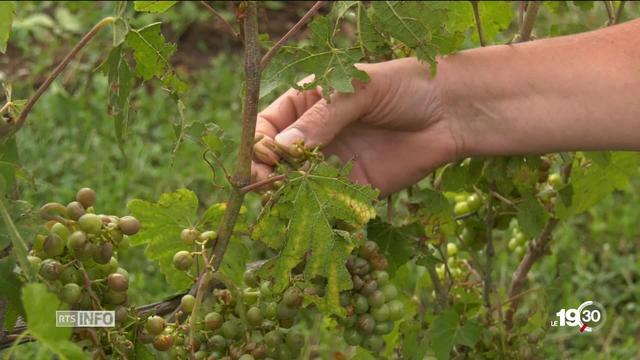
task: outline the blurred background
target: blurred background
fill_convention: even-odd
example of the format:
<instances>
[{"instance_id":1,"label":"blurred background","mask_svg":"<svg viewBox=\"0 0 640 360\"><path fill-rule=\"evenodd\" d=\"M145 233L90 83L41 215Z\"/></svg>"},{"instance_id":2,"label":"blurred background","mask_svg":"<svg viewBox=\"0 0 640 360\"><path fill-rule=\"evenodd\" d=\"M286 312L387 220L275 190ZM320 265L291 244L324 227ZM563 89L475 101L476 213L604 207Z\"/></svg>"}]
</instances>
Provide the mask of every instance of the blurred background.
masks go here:
<instances>
[{"instance_id":1,"label":"blurred background","mask_svg":"<svg viewBox=\"0 0 640 360\"><path fill-rule=\"evenodd\" d=\"M204 205L221 201L223 193L213 187L212 172L203 160L201 146L187 139L177 146L177 128L183 123L175 102L158 84L141 84L132 96L128 138L121 147L115 139L113 120L107 113L108 84L105 76L95 70L106 57L112 39L109 31L104 31L73 61L36 106L17 138L22 171L19 187L20 198L37 206L50 201L69 202L80 187L90 186L98 192L97 210L102 213L125 215L127 202L134 197L154 201L162 194L184 186L195 191ZM626 191L614 194L587 213L558 228L552 253L535 266L531 279L545 289L528 296L535 301L544 296L544 301L557 309L575 307L585 300L594 300L604 304L608 312L607 326L596 335L578 336L570 329L549 329L544 340L549 358L614 359L640 358L640 326L634 321L640 318L640 261L637 255L640 250L640 179L635 179ZM171 60L179 74L191 87L183 98L185 106L184 124L215 122L233 139L239 134L242 80L241 46L227 35L198 2L181 2L162 15L130 13L134 27L162 20L164 37L177 44L177 51ZM0 82L12 86L14 99L27 98L44 79L50 70L94 23L114 12L115 2L45 2L19 2L7 53L0 56ZM559 36L598 28L605 24L606 14L602 2L545 2L534 31L537 37ZM131 274L132 300L135 304L150 303L169 296L164 281L152 262L144 261L143 248L131 248L121 261ZM261 30L277 40L311 6L311 2L266 1L261 10ZM505 292L518 259L511 255L504 240L497 244L498 283ZM629 2L625 8L625 20L640 16L640 4ZM233 8L226 3L215 3L226 18L233 19ZM501 42L507 42L515 33L515 25L498 37ZM248 206L256 214L258 197L251 194ZM466 47L477 46L470 36ZM223 159L228 165L233 159Z\"/></svg>"}]
</instances>

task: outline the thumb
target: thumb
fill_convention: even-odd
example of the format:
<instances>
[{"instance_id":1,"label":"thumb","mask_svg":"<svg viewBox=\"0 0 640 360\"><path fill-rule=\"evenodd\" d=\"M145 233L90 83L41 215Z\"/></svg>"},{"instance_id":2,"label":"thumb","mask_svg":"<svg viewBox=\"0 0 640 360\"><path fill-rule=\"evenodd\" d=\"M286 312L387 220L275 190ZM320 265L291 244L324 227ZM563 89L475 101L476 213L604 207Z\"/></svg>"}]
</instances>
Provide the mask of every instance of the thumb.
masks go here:
<instances>
[{"instance_id":1,"label":"thumb","mask_svg":"<svg viewBox=\"0 0 640 360\"><path fill-rule=\"evenodd\" d=\"M366 97L362 96L363 91L350 94L338 93L332 95L329 102L324 98L319 100L309 108L291 125L275 136L275 141L285 146L290 146L298 142L303 141L305 145L310 147L323 146L328 145L342 129L351 123L356 121L362 117L366 109Z\"/></svg>"}]
</instances>

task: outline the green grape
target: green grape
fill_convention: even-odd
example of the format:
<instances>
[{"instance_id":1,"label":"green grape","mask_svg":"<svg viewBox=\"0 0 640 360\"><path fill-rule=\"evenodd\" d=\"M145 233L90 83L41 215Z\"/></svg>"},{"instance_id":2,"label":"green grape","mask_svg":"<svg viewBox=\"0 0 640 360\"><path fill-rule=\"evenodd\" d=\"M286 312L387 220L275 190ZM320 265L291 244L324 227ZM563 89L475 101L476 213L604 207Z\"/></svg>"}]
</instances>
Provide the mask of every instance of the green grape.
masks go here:
<instances>
[{"instance_id":1,"label":"green grape","mask_svg":"<svg viewBox=\"0 0 640 360\"><path fill-rule=\"evenodd\" d=\"M220 313L216 312L209 312L209 313L205 315L204 324L205 322L205 327L210 330L215 330L221 327L224 322L224 318L223 317Z\"/></svg>"},{"instance_id":2,"label":"green grape","mask_svg":"<svg viewBox=\"0 0 640 360\"><path fill-rule=\"evenodd\" d=\"M102 264L102 265L106 264L110 262L113 254L113 245L110 243L103 243L92 248L93 249L92 254L92 259L98 264Z\"/></svg>"},{"instance_id":3,"label":"green grape","mask_svg":"<svg viewBox=\"0 0 640 360\"><path fill-rule=\"evenodd\" d=\"M375 291L375 292L370 295L369 294L368 301L370 307L375 308L382 306L385 302L386 300L385 295L382 291L378 290Z\"/></svg>"},{"instance_id":4,"label":"green grape","mask_svg":"<svg viewBox=\"0 0 640 360\"><path fill-rule=\"evenodd\" d=\"M58 235L63 241L67 240L70 234L70 232L68 228L63 224L58 222L53 225L51 229L51 233Z\"/></svg>"},{"instance_id":5,"label":"green grape","mask_svg":"<svg viewBox=\"0 0 640 360\"><path fill-rule=\"evenodd\" d=\"M481 197L477 194L474 193L469 196L466 200L467 203L469 207L470 211L475 211L479 209L482 205L483 201Z\"/></svg>"},{"instance_id":6,"label":"green grape","mask_svg":"<svg viewBox=\"0 0 640 360\"><path fill-rule=\"evenodd\" d=\"M206 231L200 234L199 239L204 242L214 241L217 239L218 235L216 231L210 230L211 231Z\"/></svg>"},{"instance_id":7,"label":"green grape","mask_svg":"<svg viewBox=\"0 0 640 360\"><path fill-rule=\"evenodd\" d=\"M100 231L102 226L102 222L100 218L94 214L88 213L81 216L78 220L78 225L80 229L88 234L96 234Z\"/></svg>"},{"instance_id":8,"label":"green grape","mask_svg":"<svg viewBox=\"0 0 640 360\"><path fill-rule=\"evenodd\" d=\"M27 258L29 262L31 267L35 272L39 272L42 263L42 259L41 258L36 256L28 255Z\"/></svg>"},{"instance_id":9,"label":"green grape","mask_svg":"<svg viewBox=\"0 0 640 360\"><path fill-rule=\"evenodd\" d=\"M96 192L90 188L82 188L77 192L76 197L76 201L80 203L84 208L86 208L90 207L95 204L96 198Z\"/></svg>"},{"instance_id":10,"label":"green grape","mask_svg":"<svg viewBox=\"0 0 640 360\"><path fill-rule=\"evenodd\" d=\"M305 343L305 339L304 334L303 335L300 331L294 330L290 330L287 334L285 338L285 343L291 350L300 349L304 346Z\"/></svg>"},{"instance_id":11,"label":"green grape","mask_svg":"<svg viewBox=\"0 0 640 360\"><path fill-rule=\"evenodd\" d=\"M551 173L548 178L548 182L551 186L553 189L558 190L563 184L563 180L560 174L556 173Z\"/></svg>"},{"instance_id":12,"label":"green grape","mask_svg":"<svg viewBox=\"0 0 640 360\"><path fill-rule=\"evenodd\" d=\"M458 248L456 244L451 242L447 244L447 254L449 257L453 257L457 255L458 253Z\"/></svg>"},{"instance_id":13,"label":"green grape","mask_svg":"<svg viewBox=\"0 0 640 360\"><path fill-rule=\"evenodd\" d=\"M297 314L297 310L296 308L292 308L288 306L283 302L282 302L278 304L277 311L277 316L278 320L289 320L293 319L296 315Z\"/></svg>"},{"instance_id":14,"label":"green grape","mask_svg":"<svg viewBox=\"0 0 640 360\"><path fill-rule=\"evenodd\" d=\"M107 303L115 305L124 304L127 300L127 295L126 291L120 292L109 289L104 295L104 299Z\"/></svg>"},{"instance_id":15,"label":"green grape","mask_svg":"<svg viewBox=\"0 0 640 360\"><path fill-rule=\"evenodd\" d=\"M207 359L208 355L209 354L205 351L200 350L202 351L197 351L194 355L195 359L198 360L202 360Z\"/></svg>"},{"instance_id":16,"label":"green grape","mask_svg":"<svg viewBox=\"0 0 640 360\"><path fill-rule=\"evenodd\" d=\"M520 257L524 255L525 249L523 246L518 246L514 249L514 253L518 256Z\"/></svg>"},{"instance_id":17,"label":"green grape","mask_svg":"<svg viewBox=\"0 0 640 360\"><path fill-rule=\"evenodd\" d=\"M353 273L357 274L358 275L364 275L370 272L370 266L369 262L365 259L359 257L355 259L353 269Z\"/></svg>"},{"instance_id":18,"label":"green grape","mask_svg":"<svg viewBox=\"0 0 640 360\"><path fill-rule=\"evenodd\" d=\"M256 270L248 270L244 272L244 282L247 286L255 288L259 286L259 278Z\"/></svg>"},{"instance_id":19,"label":"green grape","mask_svg":"<svg viewBox=\"0 0 640 360\"><path fill-rule=\"evenodd\" d=\"M243 300L245 304L250 305L254 305L257 301L259 296L259 292L254 290L250 288L245 288L242 293Z\"/></svg>"},{"instance_id":20,"label":"green grape","mask_svg":"<svg viewBox=\"0 0 640 360\"><path fill-rule=\"evenodd\" d=\"M375 280L371 279L371 280L365 282L365 283L360 290L360 291L363 295L367 296L371 294L378 289L378 282Z\"/></svg>"},{"instance_id":21,"label":"green grape","mask_svg":"<svg viewBox=\"0 0 640 360\"><path fill-rule=\"evenodd\" d=\"M398 291L395 285L391 284L387 284L382 288L382 292L384 296L385 301L390 301L396 299L398 295Z\"/></svg>"},{"instance_id":22,"label":"green grape","mask_svg":"<svg viewBox=\"0 0 640 360\"><path fill-rule=\"evenodd\" d=\"M224 337L220 335L212 335L207 341L207 347L214 350L223 350L226 346L226 341Z\"/></svg>"},{"instance_id":23,"label":"green grape","mask_svg":"<svg viewBox=\"0 0 640 360\"><path fill-rule=\"evenodd\" d=\"M73 201L68 204L66 208L67 216L72 220L76 221L86 213L85 208L79 202L75 201Z\"/></svg>"},{"instance_id":24,"label":"green grape","mask_svg":"<svg viewBox=\"0 0 640 360\"><path fill-rule=\"evenodd\" d=\"M174 339L172 335L159 335L154 338L153 343L154 348L159 351L166 351L170 349L173 345L173 343Z\"/></svg>"},{"instance_id":25,"label":"green grape","mask_svg":"<svg viewBox=\"0 0 640 360\"><path fill-rule=\"evenodd\" d=\"M125 216L121 218L118 224L119 229L121 230L123 234L128 235L133 235L137 233L140 229L141 225L140 223L135 217L131 216Z\"/></svg>"},{"instance_id":26,"label":"green grape","mask_svg":"<svg viewBox=\"0 0 640 360\"><path fill-rule=\"evenodd\" d=\"M363 296L359 294L358 294L353 297L353 301L354 309L356 314L362 314L366 313L369 309L369 303L366 297Z\"/></svg>"},{"instance_id":27,"label":"green grape","mask_svg":"<svg viewBox=\"0 0 640 360\"><path fill-rule=\"evenodd\" d=\"M193 245L200 235L200 233L198 230L190 228L182 229L180 237L182 242L188 245Z\"/></svg>"},{"instance_id":28,"label":"green grape","mask_svg":"<svg viewBox=\"0 0 640 360\"><path fill-rule=\"evenodd\" d=\"M128 289L128 279L124 276L122 274L116 273L111 273L107 278L107 283L110 289L120 292L125 291Z\"/></svg>"},{"instance_id":29,"label":"green grape","mask_svg":"<svg viewBox=\"0 0 640 360\"><path fill-rule=\"evenodd\" d=\"M265 280L260 283L260 290L259 288L260 293L263 298L267 298L273 295L273 292L271 286L272 286L270 282Z\"/></svg>"},{"instance_id":30,"label":"green grape","mask_svg":"<svg viewBox=\"0 0 640 360\"><path fill-rule=\"evenodd\" d=\"M298 307L302 304L303 300L303 296L302 292L298 287L292 286L293 287L290 287L284 292L283 297L283 301L287 306L292 307Z\"/></svg>"},{"instance_id":31,"label":"green grape","mask_svg":"<svg viewBox=\"0 0 640 360\"><path fill-rule=\"evenodd\" d=\"M248 321L250 325L257 326L261 324L263 320L263 316L259 308L254 306L248 309L246 316Z\"/></svg>"},{"instance_id":32,"label":"green grape","mask_svg":"<svg viewBox=\"0 0 640 360\"><path fill-rule=\"evenodd\" d=\"M359 290L363 287L365 283L360 276L356 275L353 275L352 278L353 288L357 290Z\"/></svg>"},{"instance_id":33,"label":"green grape","mask_svg":"<svg viewBox=\"0 0 640 360\"><path fill-rule=\"evenodd\" d=\"M389 274L385 271L375 270L372 275L374 279L376 279L378 286L382 286L386 285L389 280Z\"/></svg>"},{"instance_id":34,"label":"green grape","mask_svg":"<svg viewBox=\"0 0 640 360\"><path fill-rule=\"evenodd\" d=\"M281 345L283 341L283 337L281 332L277 330L273 330L264 335L264 341L266 345L267 343L268 348L275 348Z\"/></svg>"},{"instance_id":35,"label":"green grape","mask_svg":"<svg viewBox=\"0 0 640 360\"><path fill-rule=\"evenodd\" d=\"M55 257L63 254L65 249L65 241L56 234L52 233L47 236L43 245L43 251L47 257Z\"/></svg>"},{"instance_id":36,"label":"green grape","mask_svg":"<svg viewBox=\"0 0 640 360\"><path fill-rule=\"evenodd\" d=\"M54 281L59 279L64 269L64 267L56 260L50 259L46 259L41 263L39 272L41 276L50 281Z\"/></svg>"},{"instance_id":37,"label":"green grape","mask_svg":"<svg viewBox=\"0 0 640 360\"><path fill-rule=\"evenodd\" d=\"M373 269L379 271L383 271L387 269L388 267L388 263L387 259L383 256L378 256L371 259L370 258L371 265Z\"/></svg>"},{"instance_id":38,"label":"green grape","mask_svg":"<svg viewBox=\"0 0 640 360\"><path fill-rule=\"evenodd\" d=\"M121 306L117 306L114 310L115 315L115 319L117 323L123 323L127 321L128 319L128 309L124 306L119 305Z\"/></svg>"},{"instance_id":39,"label":"green grape","mask_svg":"<svg viewBox=\"0 0 640 360\"><path fill-rule=\"evenodd\" d=\"M263 302L261 305L261 310L264 318L270 319L274 319L277 315L278 311L278 304L275 302L270 302Z\"/></svg>"},{"instance_id":40,"label":"green grape","mask_svg":"<svg viewBox=\"0 0 640 360\"><path fill-rule=\"evenodd\" d=\"M67 243L67 247L75 252L85 247L87 240L86 234L82 231L75 231L75 232L71 234L68 238Z\"/></svg>"},{"instance_id":41,"label":"green grape","mask_svg":"<svg viewBox=\"0 0 640 360\"><path fill-rule=\"evenodd\" d=\"M181 298L181 306L180 306L183 311L187 313L191 313L193 310L195 306L196 299L193 295L187 294Z\"/></svg>"},{"instance_id":42,"label":"green grape","mask_svg":"<svg viewBox=\"0 0 640 360\"><path fill-rule=\"evenodd\" d=\"M508 248L510 251L514 251L518 245L517 239L514 237L510 239L508 243Z\"/></svg>"},{"instance_id":43,"label":"green grape","mask_svg":"<svg viewBox=\"0 0 640 360\"><path fill-rule=\"evenodd\" d=\"M374 352L378 352L384 349L385 344L384 343L384 339L379 335L371 335L364 340L363 347L364 347Z\"/></svg>"},{"instance_id":44,"label":"green grape","mask_svg":"<svg viewBox=\"0 0 640 360\"><path fill-rule=\"evenodd\" d=\"M154 315L148 318L145 324L145 329L149 334L153 335L157 335L161 333L165 328L165 321L162 317Z\"/></svg>"},{"instance_id":45,"label":"green grape","mask_svg":"<svg viewBox=\"0 0 640 360\"><path fill-rule=\"evenodd\" d=\"M469 205L466 201L460 201L462 202L457 202L454 207L454 213L456 216L460 216L465 215L471 212L472 211Z\"/></svg>"},{"instance_id":46,"label":"green grape","mask_svg":"<svg viewBox=\"0 0 640 360\"><path fill-rule=\"evenodd\" d=\"M368 259L370 259L378 255L379 248L378 244L372 241L366 241L362 246L360 249L360 254L363 258Z\"/></svg>"},{"instance_id":47,"label":"green grape","mask_svg":"<svg viewBox=\"0 0 640 360\"><path fill-rule=\"evenodd\" d=\"M80 300L82 294L82 290L80 286L74 283L69 283L63 286L62 293L62 300L69 304L74 304Z\"/></svg>"},{"instance_id":48,"label":"green grape","mask_svg":"<svg viewBox=\"0 0 640 360\"><path fill-rule=\"evenodd\" d=\"M73 266L67 266L63 271L60 278L63 284L67 284L72 283L79 284L83 283L80 275L77 269Z\"/></svg>"},{"instance_id":49,"label":"green grape","mask_svg":"<svg viewBox=\"0 0 640 360\"><path fill-rule=\"evenodd\" d=\"M221 329L222 334L225 338L230 339L238 339L242 334L243 330L241 324L237 321L231 320L223 323L220 329Z\"/></svg>"},{"instance_id":50,"label":"green grape","mask_svg":"<svg viewBox=\"0 0 640 360\"><path fill-rule=\"evenodd\" d=\"M371 334L373 331L375 327L376 323L373 317L369 314L363 314L358 317L356 324L356 327L361 333L366 334Z\"/></svg>"},{"instance_id":51,"label":"green grape","mask_svg":"<svg viewBox=\"0 0 640 360\"><path fill-rule=\"evenodd\" d=\"M184 251L180 251L176 252L173 258L173 264L176 269L183 271L190 269L193 264L194 260L192 255L187 251L182 250Z\"/></svg>"},{"instance_id":52,"label":"green grape","mask_svg":"<svg viewBox=\"0 0 640 360\"><path fill-rule=\"evenodd\" d=\"M390 310L388 305L387 304L383 304L383 305L377 308L373 309L371 313L376 322L380 322L388 320L390 316Z\"/></svg>"},{"instance_id":53,"label":"green grape","mask_svg":"<svg viewBox=\"0 0 640 360\"><path fill-rule=\"evenodd\" d=\"M344 307L348 306L351 302L351 297L349 292L348 291L344 291L340 293L339 302L340 300L340 305Z\"/></svg>"},{"instance_id":54,"label":"green grape","mask_svg":"<svg viewBox=\"0 0 640 360\"><path fill-rule=\"evenodd\" d=\"M364 338L362 334L356 330L351 328L352 329L346 329L344 333L344 337L345 341L348 345L355 346L360 345L362 342Z\"/></svg>"},{"instance_id":55,"label":"green grape","mask_svg":"<svg viewBox=\"0 0 640 360\"><path fill-rule=\"evenodd\" d=\"M397 300L392 300L387 304L389 308L389 314L390 320L396 321L401 319L403 318L405 309L404 310L404 305L401 301Z\"/></svg>"},{"instance_id":56,"label":"green grape","mask_svg":"<svg viewBox=\"0 0 640 360\"><path fill-rule=\"evenodd\" d=\"M393 330L394 326L394 322L392 321L387 321L383 322L377 323L374 329L374 333L380 335L384 335L388 334Z\"/></svg>"}]
</instances>

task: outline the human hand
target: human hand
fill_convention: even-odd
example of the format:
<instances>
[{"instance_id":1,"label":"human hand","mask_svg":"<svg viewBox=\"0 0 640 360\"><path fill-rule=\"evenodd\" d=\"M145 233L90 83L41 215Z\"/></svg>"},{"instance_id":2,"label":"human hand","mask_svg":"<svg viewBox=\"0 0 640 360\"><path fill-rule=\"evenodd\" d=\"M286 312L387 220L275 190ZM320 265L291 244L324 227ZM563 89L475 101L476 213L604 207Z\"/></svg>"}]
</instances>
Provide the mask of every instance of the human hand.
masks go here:
<instances>
[{"instance_id":1,"label":"human hand","mask_svg":"<svg viewBox=\"0 0 640 360\"><path fill-rule=\"evenodd\" d=\"M342 162L353 161L352 180L359 183L368 183L379 189L383 196L402 189L416 182L438 166L457 158L456 125L445 116L438 81L430 76L429 67L413 58L409 58L374 64L362 64L357 66L369 74L370 80L367 84L354 82L355 92L351 94L338 93L331 95L330 103L323 99L320 89L301 92L291 88L259 114L256 135L264 137L254 146L253 174L258 179L266 178L280 158L268 144L274 140L284 146L289 146L301 140L308 147L320 146L326 155L337 155Z\"/></svg>"}]
</instances>

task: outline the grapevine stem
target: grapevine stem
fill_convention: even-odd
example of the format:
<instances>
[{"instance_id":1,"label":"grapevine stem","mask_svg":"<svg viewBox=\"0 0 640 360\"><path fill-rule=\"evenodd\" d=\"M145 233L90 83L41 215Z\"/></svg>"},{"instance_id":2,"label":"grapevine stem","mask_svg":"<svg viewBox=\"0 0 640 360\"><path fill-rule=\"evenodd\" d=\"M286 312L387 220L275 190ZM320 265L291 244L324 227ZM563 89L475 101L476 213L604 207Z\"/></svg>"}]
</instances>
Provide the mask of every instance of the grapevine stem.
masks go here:
<instances>
[{"instance_id":1,"label":"grapevine stem","mask_svg":"<svg viewBox=\"0 0 640 360\"><path fill-rule=\"evenodd\" d=\"M266 179L261 180L243 187L239 189L242 193L246 193L262 187L269 184L273 183L277 181L286 179L286 175L276 175L278 176L273 176Z\"/></svg>"},{"instance_id":2,"label":"grapevine stem","mask_svg":"<svg viewBox=\"0 0 640 360\"><path fill-rule=\"evenodd\" d=\"M116 18L114 17L106 17L99 22L88 32L78 42L45 80L36 91L36 92L29 100L15 122L15 131L19 130L25 122L27 116L37 101L64 69L68 64L85 45L104 27L114 22Z\"/></svg>"},{"instance_id":3,"label":"grapevine stem","mask_svg":"<svg viewBox=\"0 0 640 360\"><path fill-rule=\"evenodd\" d=\"M240 35L236 32L234 28L227 20L223 18L219 12L218 12L205 1L200 1L201 4L219 20L227 32L229 32L235 39L239 39Z\"/></svg>"},{"instance_id":4,"label":"grapevine stem","mask_svg":"<svg viewBox=\"0 0 640 360\"><path fill-rule=\"evenodd\" d=\"M615 16L614 23L615 24L619 23L622 17L624 8L626 2L625 0L621 0Z\"/></svg>"},{"instance_id":5,"label":"grapevine stem","mask_svg":"<svg viewBox=\"0 0 640 360\"><path fill-rule=\"evenodd\" d=\"M0 214L4 221L9 233L17 260L22 270L26 275L29 282L34 281L36 277L34 269L31 266L27 258L28 252L28 247L15 226L5 206L3 199L0 196Z\"/></svg>"},{"instance_id":6,"label":"grapevine stem","mask_svg":"<svg viewBox=\"0 0 640 360\"><path fill-rule=\"evenodd\" d=\"M615 16L612 1L607 0L603 0L607 13L608 19L607 25L611 25L615 23Z\"/></svg>"},{"instance_id":7,"label":"grapevine stem","mask_svg":"<svg viewBox=\"0 0 640 360\"><path fill-rule=\"evenodd\" d=\"M473 8L474 16L476 24L479 40L481 46L484 47L486 44L480 16L479 11L479 4L478 6L479 1L477 0L471 0L471 4Z\"/></svg>"},{"instance_id":8,"label":"grapevine stem","mask_svg":"<svg viewBox=\"0 0 640 360\"><path fill-rule=\"evenodd\" d=\"M530 40L531 34L537 15L539 9L543 1L530 1L527 6L523 21L520 28L519 33L518 42L524 42Z\"/></svg>"},{"instance_id":9,"label":"grapevine stem","mask_svg":"<svg viewBox=\"0 0 640 360\"><path fill-rule=\"evenodd\" d=\"M282 46L302 28L317 12L324 3L324 1L317 1L300 19L276 44L274 44L262 58L260 62L260 68L262 69L266 68L266 67Z\"/></svg>"}]
</instances>

